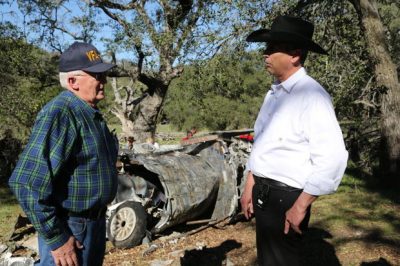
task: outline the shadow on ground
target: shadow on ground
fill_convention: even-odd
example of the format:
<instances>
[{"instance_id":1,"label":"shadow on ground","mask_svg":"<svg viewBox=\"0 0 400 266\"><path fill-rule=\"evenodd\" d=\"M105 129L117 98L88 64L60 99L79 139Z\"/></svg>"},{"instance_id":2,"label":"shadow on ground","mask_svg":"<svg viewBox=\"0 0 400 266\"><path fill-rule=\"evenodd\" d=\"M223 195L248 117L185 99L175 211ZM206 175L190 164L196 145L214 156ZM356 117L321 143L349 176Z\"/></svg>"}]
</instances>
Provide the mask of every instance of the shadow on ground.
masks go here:
<instances>
[{"instance_id":1,"label":"shadow on ground","mask_svg":"<svg viewBox=\"0 0 400 266\"><path fill-rule=\"evenodd\" d=\"M319 228L310 228L304 235L301 253L302 254L301 265L326 266L339 266L341 265L335 251L334 247L328 242L325 240L333 237L329 232ZM181 265L190 266L202 265L213 266L227 265L227 253L235 249L241 248L242 244L234 240L227 240L217 247L211 248L206 248L202 250L189 250L185 251L184 257L181 258ZM250 265L258 265L255 261ZM367 265L376 265L374 264L364 264ZM375 264L378 265L386 265L384 264Z\"/></svg>"},{"instance_id":2,"label":"shadow on ground","mask_svg":"<svg viewBox=\"0 0 400 266\"><path fill-rule=\"evenodd\" d=\"M329 243L324 239L329 239L333 236L328 232L319 228L311 227L304 233L303 244L301 254L303 254L302 258L301 265L311 265L316 266L320 265L327 266L339 266L341 265L338 258L337 259L335 248Z\"/></svg>"},{"instance_id":3,"label":"shadow on ground","mask_svg":"<svg viewBox=\"0 0 400 266\"><path fill-rule=\"evenodd\" d=\"M362 266L392 266L392 264L390 264L387 260L383 258L379 258L379 260L370 262L363 262L359 265Z\"/></svg>"},{"instance_id":4,"label":"shadow on ground","mask_svg":"<svg viewBox=\"0 0 400 266\"><path fill-rule=\"evenodd\" d=\"M386 178L383 174L376 171L372 174L366 172L361 169L354 167L349 166L346 170L346 173L352 176L365 182L365 188L372 192L378 192L382 196L392 201L393 203L400 204L400 196L398 192L400 188L400 182L397 177L396 181L392 178Z\"/></svg>"},{"instance_id":5,"label":"shadow on ground","mask_svg":"<svg viewBox=\"0 0 400 266\"><path fill-rule=\"evenodd\" d=\"M217 266L223 265L223 263L226 264L226 259L227 259L226 255L230 250L241 248L242 244L234 240L226 240L219 246L212 248L205 248L201 250L191 249L193 250L186 250L184 255L181 259L181 266L194 266L198 265Z\"/></svg>"}]
</instances>

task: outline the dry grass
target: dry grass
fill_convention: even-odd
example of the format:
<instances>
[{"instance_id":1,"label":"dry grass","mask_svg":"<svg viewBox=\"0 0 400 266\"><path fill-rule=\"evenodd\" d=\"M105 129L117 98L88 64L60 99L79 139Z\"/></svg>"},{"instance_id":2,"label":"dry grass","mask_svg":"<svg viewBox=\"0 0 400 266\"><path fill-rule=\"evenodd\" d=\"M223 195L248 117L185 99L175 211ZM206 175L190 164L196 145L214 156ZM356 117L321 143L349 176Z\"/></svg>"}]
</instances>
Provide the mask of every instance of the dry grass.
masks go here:
<instances>
[{"instance_id":1,"label":"dry grass","mask_svg":"<svg viewBox=\"0 0 400 266\"><path fill-rule=\"evenodd\" d=\"M14 229L14 226L18 216L18 214L22 212L22 210L18 204L15 198L5 183L0 186L0 242L6 242L10 237Z\"/></svg>"}]
</instances>

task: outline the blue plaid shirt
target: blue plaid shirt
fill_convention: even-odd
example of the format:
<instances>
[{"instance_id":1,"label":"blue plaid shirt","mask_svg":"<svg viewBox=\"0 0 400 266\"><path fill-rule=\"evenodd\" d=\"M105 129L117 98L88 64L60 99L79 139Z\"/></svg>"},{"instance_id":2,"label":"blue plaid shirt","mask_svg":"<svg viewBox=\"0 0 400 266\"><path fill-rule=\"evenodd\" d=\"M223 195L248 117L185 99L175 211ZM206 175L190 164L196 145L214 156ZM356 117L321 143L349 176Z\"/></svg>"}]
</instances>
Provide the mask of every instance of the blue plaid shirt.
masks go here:
<instances>
[{"instance_id":1,"label":"blue plaid shirt","mask_svg":"<svg viewBox=\"0 0 400 266\"><path fill-rule=\"evenodd\" d=\"M59 213L68 211L79 212L105 207L115 196L117 188L117 177L116 162L118 150L114 138L107 127L100 113L70 91L63 91L43 108L38 115L29 140L9 181L9 185L14 192L26 214L38 232L53 250L63 245L70 236L64 221L60 217Z\"/></svg>"}]
</instances>

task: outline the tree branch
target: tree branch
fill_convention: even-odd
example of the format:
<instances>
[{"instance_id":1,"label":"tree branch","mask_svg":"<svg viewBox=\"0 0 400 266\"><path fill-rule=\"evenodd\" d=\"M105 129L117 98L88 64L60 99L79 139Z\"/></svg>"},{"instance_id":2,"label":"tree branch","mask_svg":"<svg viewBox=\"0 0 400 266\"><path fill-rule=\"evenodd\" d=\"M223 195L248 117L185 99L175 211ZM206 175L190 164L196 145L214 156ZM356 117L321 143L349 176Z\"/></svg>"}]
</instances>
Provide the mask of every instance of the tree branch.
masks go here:
<instances>
[{"instance_id":1,"label":"tree branch","mask_svg":"<svg viewBox=\"0 0 400 266\"><path fill-rule=\"evenodd\" d=\"M136 2L138 1L133 0L128 4L125 5L117 3L107 0L94 0L94 3L89 3L89 5L97 6L98 7L102 6L113 9L124 10L130 10L135 8L136 6Z\"/></svg>"}]
</instances>

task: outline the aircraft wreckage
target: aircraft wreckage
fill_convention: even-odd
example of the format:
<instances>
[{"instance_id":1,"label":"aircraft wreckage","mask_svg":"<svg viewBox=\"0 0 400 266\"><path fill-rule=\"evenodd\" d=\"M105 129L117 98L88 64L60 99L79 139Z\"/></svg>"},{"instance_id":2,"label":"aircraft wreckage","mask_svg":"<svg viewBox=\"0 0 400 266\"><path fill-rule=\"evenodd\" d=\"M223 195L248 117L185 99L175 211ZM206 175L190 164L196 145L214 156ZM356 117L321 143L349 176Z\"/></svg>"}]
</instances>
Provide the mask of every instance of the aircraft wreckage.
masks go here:
<instances>
[{"instance_id":1,"label":"aircraft wreckage","mask_svg":"<svg viewBox=\"0 0 400 266\"><path fill-rule=\"evenodd\" d=\"M201 137L192 138L182 143L184 145L162 146L156 150L147 144L134 145L133 150L121 150L120 161L119 187L116 198L108 208L107 215L107 236L114 246L123 248L132 247L141 243L143 239L175 225L201 217L207 213L211 214L210 221L219 220L233 215L237 210L241 191L244 184L244 177L243 173L252 145L250 141L239 138L240 135L247 134L252 130L239 131L221 131Z\"/></svg>"}]
</instances>

